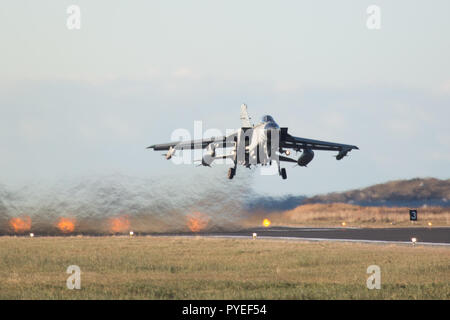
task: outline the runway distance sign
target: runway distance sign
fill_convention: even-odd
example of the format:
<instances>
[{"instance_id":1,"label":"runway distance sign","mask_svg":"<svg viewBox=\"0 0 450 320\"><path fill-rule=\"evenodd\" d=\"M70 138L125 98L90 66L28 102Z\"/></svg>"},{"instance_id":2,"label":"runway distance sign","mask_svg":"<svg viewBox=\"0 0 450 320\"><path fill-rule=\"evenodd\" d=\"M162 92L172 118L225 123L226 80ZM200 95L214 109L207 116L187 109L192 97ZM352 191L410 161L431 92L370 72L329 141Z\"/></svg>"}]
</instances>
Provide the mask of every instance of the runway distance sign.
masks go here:
<instances>
[{"instance_id":1,"label":"runway distance sign","mask_svg":"<svg viewBox=\"0 0 450 320\"><path fill-rule=\"evenodd\" d=\"M413 209L415 210L409 210L410 217L410 221L417 221L417 210Z\"/></svg>"}]
</instances>

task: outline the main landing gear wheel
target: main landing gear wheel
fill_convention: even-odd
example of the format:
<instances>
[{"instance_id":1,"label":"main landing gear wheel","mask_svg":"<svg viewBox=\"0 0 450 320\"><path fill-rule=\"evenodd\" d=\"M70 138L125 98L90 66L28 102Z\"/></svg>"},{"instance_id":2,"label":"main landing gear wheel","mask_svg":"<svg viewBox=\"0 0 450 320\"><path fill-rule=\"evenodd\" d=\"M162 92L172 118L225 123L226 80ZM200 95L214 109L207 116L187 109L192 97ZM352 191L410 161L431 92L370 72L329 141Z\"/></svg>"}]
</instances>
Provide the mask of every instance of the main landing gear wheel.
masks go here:
<instances>
[{"instance_id":1,"label":"main landing gear wheel","mask_svg":"<svg viewBox=\"0 0 450 320\"><path fill-rule=\"evenodd\" d=\"M282 168L280 173L282 177L282 179L287 179L287 175L286 170L285 168Z\"/></svg>"},{"instance_id":2,"label":"main landing gear wheel","mask_svg":"<svg viewBox=\"0 0 450 320\"><path fill-rule=\"evenodd\" d=\"M233 178L235 174L235 168L229 168L228 173L228 179L233 179Z\"/></svg>"}]
</instances>

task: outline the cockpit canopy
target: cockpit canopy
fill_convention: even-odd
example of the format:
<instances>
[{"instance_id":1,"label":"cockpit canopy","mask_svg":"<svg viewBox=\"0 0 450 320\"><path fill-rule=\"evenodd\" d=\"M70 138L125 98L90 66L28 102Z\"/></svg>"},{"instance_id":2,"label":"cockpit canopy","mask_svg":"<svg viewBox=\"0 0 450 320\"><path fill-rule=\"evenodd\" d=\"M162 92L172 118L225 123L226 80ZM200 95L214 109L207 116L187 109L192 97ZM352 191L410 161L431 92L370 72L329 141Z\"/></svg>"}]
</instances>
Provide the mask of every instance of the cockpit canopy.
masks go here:
<instances>
[{"instance_id":1,"label":"cockpit canopy","mask_svg":"<svg viewBox=\"0 0 450 320\"><path fill-rule=\"evenodd\" d=\"M262 123L266 124L264 126L265 129L279 129L279 128L278 124L274 121L273 117L269 115L264 115L262 118Z\"/></svg>"},{"instance_id":2,"label":"cockpit canopy","mask_svg":"<svg viewBox=\"0 0 450 320\"><path fill-rule=\"evenodd\" d=\"M275 122L272 116L268 115L264 115L262 118L262 122Z\"/></svg>"}]
</instances>

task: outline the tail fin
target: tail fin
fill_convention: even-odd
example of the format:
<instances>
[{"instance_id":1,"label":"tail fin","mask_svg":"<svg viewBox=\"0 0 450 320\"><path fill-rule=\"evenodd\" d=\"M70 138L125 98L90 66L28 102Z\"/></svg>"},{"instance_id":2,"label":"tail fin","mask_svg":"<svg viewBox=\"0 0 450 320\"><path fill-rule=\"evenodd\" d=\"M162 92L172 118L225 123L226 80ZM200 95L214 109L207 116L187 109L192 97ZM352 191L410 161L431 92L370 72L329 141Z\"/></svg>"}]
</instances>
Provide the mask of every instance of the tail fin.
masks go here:
<instances>
[{"instance_id":1,"label":"tail fin","mask_svg":"<svg viewBox=\"0 0 450 320\"><path fill-rule=\"evenodd\" d=\"M252 127L251 123L250 122L250 118L247 111L247 106L244 104L242 104L241 107L240 116L242 127Z\"/></svg>"}]
</instances>

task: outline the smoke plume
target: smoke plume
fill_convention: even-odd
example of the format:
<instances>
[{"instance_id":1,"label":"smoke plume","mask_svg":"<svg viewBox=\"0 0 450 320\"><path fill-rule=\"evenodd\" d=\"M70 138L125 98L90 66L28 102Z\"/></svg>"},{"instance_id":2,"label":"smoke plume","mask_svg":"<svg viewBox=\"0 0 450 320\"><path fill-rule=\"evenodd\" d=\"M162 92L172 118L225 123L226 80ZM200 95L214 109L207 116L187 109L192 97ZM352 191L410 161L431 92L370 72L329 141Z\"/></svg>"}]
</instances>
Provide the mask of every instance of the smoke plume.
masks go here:
<instances>
[{"instance_id":1,"label":"smoke plume","mask_svg":"<svg viewBox=\"0 0 450 320\"><path fill-rule=\"evenodd\" d=\"M207 231L240 229L239 221L248 213L248 204L253 195L251 189L251 173L243 170L232 180L226 179L223 168L212 168L207 174L200 171L193 176L166 176L162 179L133 177L122 175L95 176L73 179L64 179L52 184L42 185L38 183L29 184L20 188L10 189L0 185L0 234L20 234L21 230L15 230L11 223L12 219L31 219L31 231L38 235L68 234L105 234L126 233L132 230L136 233L188 232L193 218L201 214L204 220L197 224Z\"/></svg>"}]
</instances>

